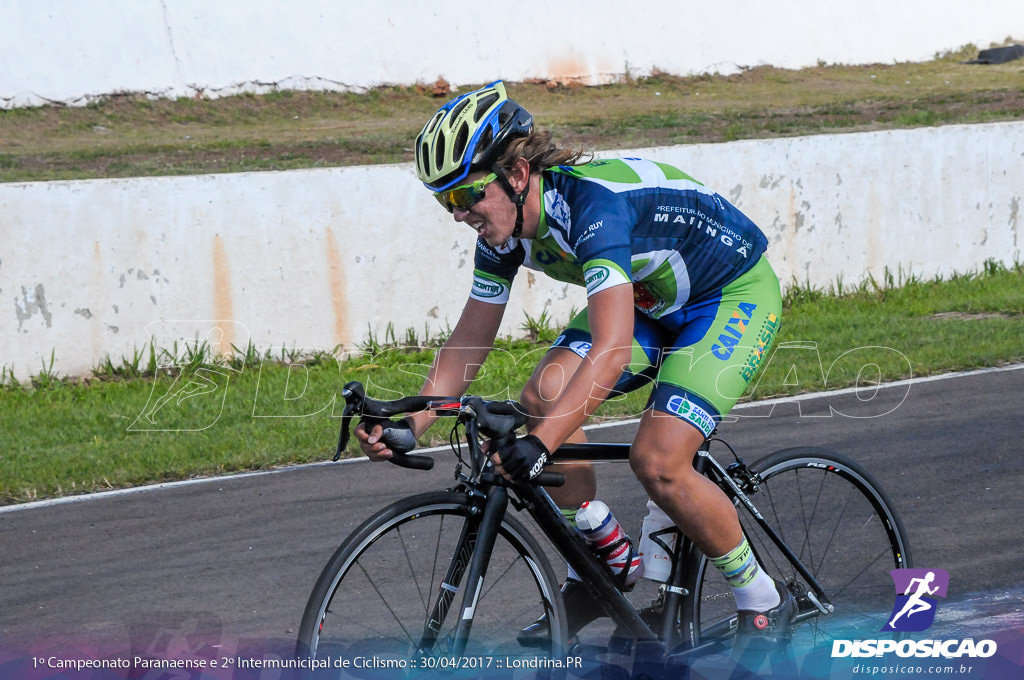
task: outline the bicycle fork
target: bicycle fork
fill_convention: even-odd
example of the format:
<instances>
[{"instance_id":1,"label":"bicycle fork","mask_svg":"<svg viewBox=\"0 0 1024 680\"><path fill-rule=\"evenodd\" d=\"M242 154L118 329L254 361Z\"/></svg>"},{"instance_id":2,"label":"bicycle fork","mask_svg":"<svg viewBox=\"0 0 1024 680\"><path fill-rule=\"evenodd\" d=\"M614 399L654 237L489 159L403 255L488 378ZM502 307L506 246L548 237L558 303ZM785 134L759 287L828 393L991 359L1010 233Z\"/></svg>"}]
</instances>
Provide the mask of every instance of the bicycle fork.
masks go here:
<instances>
[{"instance_id":1,"label":"bicycle fork","mask_svg":"<svg viewBox=\"0 0 1024 680\"><path fill-rule=\"evenodd\" d=\"M464 578L466 586L464 590L461 612L451 642L451 655L461 657L467 645L475 612L482 590L487 568L501 522L507 509L508 499L507 491L500 487L494 487L489 490L480 515L468 517L464 524L455 550L444 579L441 584L417 650L424 655L435 646L444 621L447 617Z\"/></svg>"}]
</instances>

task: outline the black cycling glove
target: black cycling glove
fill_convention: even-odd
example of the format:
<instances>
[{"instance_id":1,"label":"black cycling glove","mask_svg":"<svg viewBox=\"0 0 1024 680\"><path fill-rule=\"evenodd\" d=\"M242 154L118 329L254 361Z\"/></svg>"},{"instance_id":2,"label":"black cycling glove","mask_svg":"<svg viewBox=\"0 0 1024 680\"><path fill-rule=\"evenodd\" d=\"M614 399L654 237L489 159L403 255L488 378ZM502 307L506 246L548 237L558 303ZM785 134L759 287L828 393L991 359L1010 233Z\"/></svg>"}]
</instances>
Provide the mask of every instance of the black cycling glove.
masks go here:
<instances>
[{"instance_id":1,"label":"black cycling glove","mask_svg":"<svg viewBox=\"0 0 1024 680\"><path fill-rule=\"evenodd\" d=\"M524 481L533 479L541 473L551 454L541 440L534 435L528 434L518 439L500 454L501 465L507 474L519 481Z\"/></svg>"}]
</instances>

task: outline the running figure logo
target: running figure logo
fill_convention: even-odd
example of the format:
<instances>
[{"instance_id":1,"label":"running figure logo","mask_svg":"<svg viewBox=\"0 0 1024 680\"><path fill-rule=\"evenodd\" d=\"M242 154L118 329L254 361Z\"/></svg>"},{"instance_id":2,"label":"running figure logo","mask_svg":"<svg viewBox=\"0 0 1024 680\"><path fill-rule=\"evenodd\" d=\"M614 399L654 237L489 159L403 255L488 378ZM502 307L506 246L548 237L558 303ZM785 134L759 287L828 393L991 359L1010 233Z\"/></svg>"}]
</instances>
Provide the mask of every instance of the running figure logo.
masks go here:
<instances>
[{"instance_id":1,"label":"running figure logo","mask_svg":"<svg viewBox=\"0 0 1024 680\"><path fill-rule=\"evenodd\" d=\"M896 592L895 605L887 623L881 631L919 632L927 629L934 621L937 604L935 597L946 597L950 575L943 569L895 569L890 572L894 582Z\"/></svg>"}]
</instances>

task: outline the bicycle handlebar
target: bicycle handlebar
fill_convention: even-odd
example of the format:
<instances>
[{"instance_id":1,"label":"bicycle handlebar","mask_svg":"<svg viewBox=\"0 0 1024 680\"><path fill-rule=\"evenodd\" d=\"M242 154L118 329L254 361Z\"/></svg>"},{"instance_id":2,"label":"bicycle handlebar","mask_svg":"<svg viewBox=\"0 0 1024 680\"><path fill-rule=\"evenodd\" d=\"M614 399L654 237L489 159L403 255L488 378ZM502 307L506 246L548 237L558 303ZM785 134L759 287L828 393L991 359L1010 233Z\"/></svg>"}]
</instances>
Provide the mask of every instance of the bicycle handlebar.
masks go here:
<instances>
[{"instance_id":1,"label":"bicycle handlebar","mask_svg":"<svg viewBox=\"0 0 1024 680\"><path fill-rule=\"evenodd\" d=\"M345 384L342 394L346 404L342 417L342 423L337 447L333 460L338 461L350 438L351 422L354 417L359 416L361 422L365 422L369 428L378 424L384 426L392 416L424 410L436 398L420 396L404 397L398 400L384 401L372 399L366 396L364 386L356 381ZM398 466L412 469L429 470L433 468L434 459L427 456L411 455L393 449L393 456L388 461ZM390 445L395 445L388 433L392 430L386 428L382 436L383 441Z\"/></svg>"},{"instance_id":2,"label":"bicycle handlebar","mask_svg":"<svg viewBox=\"0 0 1024 680\"><path fill-rule=\"evenodd\" d=\"M508 444L514 439L515 430L525 425L529 416L521 405L513 401L486 401L479 397L452 398L428 396L413 396L387 401L373 399L366 396L364 386L356 380L344 385L342 395L346 403L337 447L333 460L338 461L350 438L351 420L357 416L371 428L376 424L385 425L393 416L427 410L452 415L470 414L474 422L476 431L496 441L500 448ZM401 467L424 470L431 470L435 462L433 458L422 455L413 455L392 448L393 456L388 461ZM544 472L532 481L535 485L560 486L564 481L564 476L554 472ZM390 428L386 428L381 439L390 446L396 441L393 437L389 440Z\"/></svg>"}]
</instances>

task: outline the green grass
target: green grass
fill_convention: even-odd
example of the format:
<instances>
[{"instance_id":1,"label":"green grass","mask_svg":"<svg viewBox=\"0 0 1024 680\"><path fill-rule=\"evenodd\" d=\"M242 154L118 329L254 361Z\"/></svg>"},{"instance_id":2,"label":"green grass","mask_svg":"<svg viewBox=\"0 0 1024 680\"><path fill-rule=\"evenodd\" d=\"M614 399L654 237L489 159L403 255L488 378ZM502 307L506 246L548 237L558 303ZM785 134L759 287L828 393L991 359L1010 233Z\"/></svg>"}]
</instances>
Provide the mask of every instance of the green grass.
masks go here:
<instances>
[{"instance_id":1,"label":"green grass","mask_svg":"<svg viewBox=\"0 0 1024 680\"><path fill-rule=\"evenodd\" d=\"M599 150L813 134L1024 119L1024 61L982 66L962 63L978 53L974 46L964 46L927 62L861 65L825 65L799 70L759 67L745 69L734 75L675 76L663 73L592 88L544 82L509 83L510 95L529 108L540 126L550 128L565 146ZM432 112L453 92L435 96L432 87L380 87L363 94L284 91L210 99L155 100L133 95L112 96L84 107L45 106L0 111L0 182L273 170L412 161L412 141Z\"/></svg>"},{"instance_id":2,"label":"green grass","mask_svg":"<svg viewBox=\"0 0 1024 680\"><path fill-rule=\"evenodd\" d=\"M361 379L378 398L416 392L440 337L420 337L412 328L400 334L391 326L382 337L368 336L360 355L342 362L330 355L300 357L286 350L272 354L247 347L228 359L212 357L206 347L142 348L129 357L107 358L89 381L65 379L53 373L54 356L31 379L0 372L0 503L326 459L332 454L338 425L336 395L346 380ZM543 83L510 83L510 92L566 145L594 150L914 126L1024 119L1024 61L986 67L962 64L978 50L969 45L921 64L826 65L795 71L760 66L732 76L679 77L663 74L601 87L577 87ZM139 96L114 96L85 107L48 106L0 111L0 182L283 169L411 161L411 139L442 100L423 87L391 87L355 94L286 91L215 99L152 100ZM1019 266L1008 270L991 264L980 272L937 282L891 274L850 287L838 282L828 291L791 284L776 352L768 358L747 399L851 385L865 364L876 364L883 380L1024 360L1024 276ZM523 321L524 340L502 339L472 391L496 398L515 397L558 327L544 314ZM617 418L638 414L647 396L640 393L607 402L598 417ZM439 425L423 441L445 441L447 432Z\"/></svg>"},{"instance_id":3,"label":"green grass","mask_svg":"<svg viewBox=\"0 0 1024 680\"><path fill-rule=\"evenodd\" d=\"M365 382L372 397L384 398L417 392L441 337L421 338L412 329L400 334L391 329L383 337L367 339L361 355L341 361L329 354L303 357L288 351L260 352L250 346L228 358L214 358L204 346L141 349L130 357L102 362L89 380L62 379L45 366L31 381L18 382L6 371L0 383L0 502L7 503L162 481L326 460L332 455L337 436L340 386L351 379ZM1008 268L989 262L982 271L938 281L891 273L850 286L837 282L829 291L790 284L778 343L745 398L760 398L848 386L859 380L893 380L1024 360L1024 265ZM538 340L505 338L498 343L471 391L494 398L514 398L551 340L556 324L544 315L524 321L523 330ZM647 394L638 393L606 403L597 417L614 420L639 414ZM446 441L450 423L436 425L421 443Z\"/></svg>"}]
</instances>

